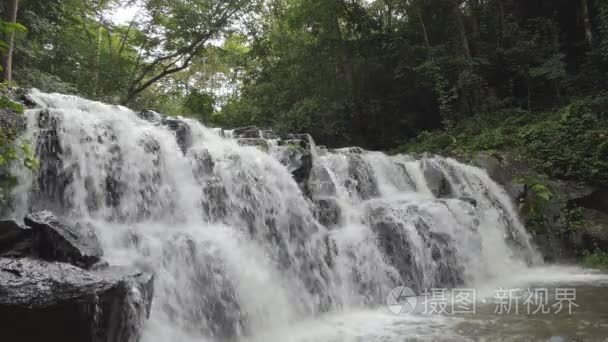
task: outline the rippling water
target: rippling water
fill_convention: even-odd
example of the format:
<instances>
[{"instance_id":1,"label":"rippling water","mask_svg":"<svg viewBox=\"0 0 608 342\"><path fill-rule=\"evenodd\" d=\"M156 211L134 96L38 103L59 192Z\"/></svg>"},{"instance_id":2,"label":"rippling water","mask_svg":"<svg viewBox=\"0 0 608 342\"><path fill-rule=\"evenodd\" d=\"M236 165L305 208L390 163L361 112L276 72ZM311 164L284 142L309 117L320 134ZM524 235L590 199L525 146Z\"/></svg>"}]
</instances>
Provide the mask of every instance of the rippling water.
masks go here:
<instances>
[{"instance_id":1,"label":"rippling water","mask_svg":"<svg viewBox=\"0 0 608 342\"><path fill-rule=\"evenodd\" d=\"M255 337L251 341L275 341L306 342L321 341L344 342L382 341L386 342L409 341L546 341L555 342L578 341L608 341L608 274L574 267L551 266L532 269L530 273L518 275L508 275L483 288L477 290L478 298L475 313L455 315L417 314L394 315L385 307L374 310L353 311L329 315ZM521 304L517 315L513 307L510 313L496 314L499 301L491 288L500 288L506 289L513 288L546 290L551 294L548 300L548 306L552 311L546 314L534 313L536 306L532 305L529 314L525 305ZM572 314L568 313L566 304L561 313L555 314L557 301L554 295L556 289L574 290L576 294Z\"/></svg>"}]
</instances>

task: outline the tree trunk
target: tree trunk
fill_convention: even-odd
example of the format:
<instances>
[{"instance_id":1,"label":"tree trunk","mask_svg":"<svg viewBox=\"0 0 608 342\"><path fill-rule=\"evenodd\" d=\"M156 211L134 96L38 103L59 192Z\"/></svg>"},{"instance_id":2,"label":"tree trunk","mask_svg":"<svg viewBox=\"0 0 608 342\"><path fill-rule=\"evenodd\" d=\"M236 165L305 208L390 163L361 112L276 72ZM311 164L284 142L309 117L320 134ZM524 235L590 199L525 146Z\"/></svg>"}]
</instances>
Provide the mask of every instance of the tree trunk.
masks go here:
<instances>
[{"instance_id":1,"label":"tree trunk","mask_svg":"<svg viewBox=\"0 0 608 342\"><path fill-rule=\"evenodd\" d=\"M500 14L499 21L499 28L497 31L497 45L500 47L502 43L503 37L504 39L505 25L505 11L503 2L500 0L498 1L499 7L499 16Z\"/></svg>"},{"instance_id":2,"label":"tree trunk","mask_svg":"<svg viewBox=\"0 0 608 342\"><path fill-rule=\"evenodd\" d=\"M581 0L581 6L584 26L586 39L590 49L593 50L594 46L594 38L593 34L591 21L589 13L589 9L587 0Z\"/></svg>"},{"instance_id":3,"label":"tree trunk","mask_svg":"<svg viewBox=\"0 0 608 342\"><path fill-rule=\"evenodd\" d=\"M5 38L8 48L4 55L2 59L3 75L3 82L12 82L12 57L14 45L14 31L7 34ZM12 23L16 23L17 18L18 4L18 0L7 0L6 2L7 4L5 21Z\"/></svg>"},{"instance_id":4,"label":"tree trunk","mask_svg":"<svg viewBox=\"0 0 608 342\"><path fill-rule=\"evenodd\" d=\"M392 0L385 0L384 2L386 6L386 31L388 32L392 32L393 24L392 20L393 18L393 7Z\"/></svg>"},{"instance_id":5,"label":"tree trunk","mask_svg":"<svg viewBox=\"0 0 608 342\"><path fill-rule=\"evenodd\" d=\"M474 41L478 41L480 38L480 25L478 21L478 20L481 16L481 11L480 9L482 5L479 2L479 0L474 0L469 2L469 6L471 7L472 17L472 25L473 35Z\"/></svg>"},{"instance_id":6,"label":"tree trunk","mask_svg":"<svg viewBox=\"0 0 608 342\"><path fill-rule=\"evenodd\" d=\"M426 26L422 17L420 9L417 9L417 16L419 20L422 30L425 42L426 47L430 54L431 47L430 42L430 41L426 27Z\"/></svg>"},{"instance_id":7,"label":"tree trunk","mask_svg":"<svg viewBox=\"0 0 608 342\"><path fill-rule=\"evenodd\" d=\"M101 53L103 38L102 34L103 32L103 27L100 22L97 34L97 40L95 50L94 61L94 86L93 93L98 96L100 95L100 90L99 92L101 65L100 61L101 59Z\"/></svg>"},{"instance_id":8,"label":"tree trunk","mask_svg":"<svg viewBox=\"0 0 608 342\"><path fill-rule=\"evenodd\" d=\"M464 23L460 9L460 0L454 0L454 12L457 28L459 32L462 44L463 52L466 59L470 61L472 59L472 55L470 50L469 41L467 36L465 27Z\"/></svg>"}]
</instances>

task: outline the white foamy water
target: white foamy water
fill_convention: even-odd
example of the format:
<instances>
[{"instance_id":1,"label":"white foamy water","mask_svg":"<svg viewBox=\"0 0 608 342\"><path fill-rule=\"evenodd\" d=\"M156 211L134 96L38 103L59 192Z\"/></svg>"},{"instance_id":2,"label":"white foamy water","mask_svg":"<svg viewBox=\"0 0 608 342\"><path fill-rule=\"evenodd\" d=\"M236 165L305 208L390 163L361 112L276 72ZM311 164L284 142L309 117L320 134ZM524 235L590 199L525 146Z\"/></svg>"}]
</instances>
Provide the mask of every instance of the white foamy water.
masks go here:
<instances>
[{"instance_id":1,"label":"white foamy water","mask_svg":"<svg viewBox=\"0 0 608 342\"><path fill-rule=\"evenodd\" d=\"M281 147L274 140L267 150L240 146L231 133L227 139L218 132L189 119L167 119L151 114L145 119L125 108L88 101L81 98L33 91L31 96L41 107L27 111L29 126L26 134L35 140L42 168L36 175L20 170L21 185L16 189L14 215L21 218L28 210L46 208L72 219L93 223L105 249L105 257L111 264L132 265L156 272L153 313L144 330L144 341L208 341L226 339L250 341L398 341L403 334L424 340L458 335L449 331L459 319L439 317L397 317L382 309L388 293L394 286L405 285L419 291L431 287L485 287L533 281L530 267L543 264L504 190L490 179L484 171L449 159L430 157L420 159L349 149L330 151L313 147L313 167L305 195L287 168L276 159ZM577 278L575 269L566 279Z\"/></svg>"}]
</instances>

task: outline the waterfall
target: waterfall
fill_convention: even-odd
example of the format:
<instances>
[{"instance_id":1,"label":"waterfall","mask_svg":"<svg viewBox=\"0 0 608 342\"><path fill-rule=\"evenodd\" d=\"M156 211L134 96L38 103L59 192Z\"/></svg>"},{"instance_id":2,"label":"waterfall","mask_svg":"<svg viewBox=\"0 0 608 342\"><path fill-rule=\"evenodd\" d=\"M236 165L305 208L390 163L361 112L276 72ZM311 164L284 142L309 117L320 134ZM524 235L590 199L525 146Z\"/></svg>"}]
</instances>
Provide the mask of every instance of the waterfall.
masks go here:
<instances>
[{"instance_id":1,"label":"waterfall","mask_svg":"<svg viewBox=\"0 0 608 342\"><path fill-rule=\"evenodd\" d=\"M234 131L227 135L189 119L165 117L150 111L136 113L126 108L89 101L73 96L43 93L33 90L30 95L38 107L27 111L28 123L27 136L33 140L40 163L37 173L17 169L20 185L14 190L14 216L21 218L29 209L51 209L60 215L91 224L96 229L110 263L136 266L155 271L156 281L152 315L144 331L145 341L180 341L245 337L330 312L383 305L390 289L403 284L417 291L432 287L476 286L491 278L541 262L506 193L480 169L437 156L393 156L353 148L333 150L318 146L308 137L283 143L268 130L239 142ZM310 152L309 172L300 173L287 162L294 150Z\"/></svg>"}]
</instances>

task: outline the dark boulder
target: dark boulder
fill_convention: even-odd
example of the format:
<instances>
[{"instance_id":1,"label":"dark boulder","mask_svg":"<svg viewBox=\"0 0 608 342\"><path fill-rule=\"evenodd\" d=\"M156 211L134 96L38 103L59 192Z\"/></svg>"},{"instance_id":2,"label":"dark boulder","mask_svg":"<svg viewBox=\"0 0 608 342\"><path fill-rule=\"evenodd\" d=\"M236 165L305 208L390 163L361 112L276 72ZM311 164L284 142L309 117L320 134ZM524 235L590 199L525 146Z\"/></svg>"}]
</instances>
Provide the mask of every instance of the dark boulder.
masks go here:
<instances>
[{"instance_id":1,"label":"dark boulder","mask_svg":"<svg viewBox=\"0 0 608 342\"><path fill-rule=\"evenodd\" d=\"M344 147L346 148L332 149L328 150L333 153L353 154L362 154L366 151L359 147Z\"/></svg>"},{"instance_id":2,"label":"dark boulder","mask_svg":"<svg viewBox=\"0 0 608 342\"><path fill-rule=\"evenodd\" d=\"M49 211L40 211L26 216L24 220L27 225L32 228L33 236L33 249L36 255L41 258L50 261L55 261L68 262L80 267L87 268L98 262L103 254L100 244L92 228L82 224L76 224L72 226L67 225L56 217Z\"/></svg>"},{"instance_id":3,"label":"dark boulder","mask_svg":"<svg viewBox=\"0 0 608 342\"><path fill-rule=\"evenodd\" d=\"M471 163L476 166L484 169L493 180L503 186L510 197L516 203L525 196L526 189L524 185L516 181L520 178L534 173L530 167L524 162L506 155L498 156L485 153L480 153L472 158Z\"/></svg>"},{"instance_id":4,"label":"dark boulder","mask_svg":"<svg viewBox=\"0 0 608 342\"><path fill-rule=\"evenodd\" d=\"M464 196L462 197L461 197L458 199L464 202L469 203L471 206L476 207L477 207L478 203L476 199L472 197Z\"/></svg>"},{"instance_id":5,"label":"dark boulder","mask_svg":"<svg viewBox=\"0 0 608 342\"><path fill-rule=\"evenodd\" d=\"M312 168L308 183L308 188L310 192L313 197L318 196L336 196L336 187L329 173L323 165L317 164Z\"/></svg>"},{"instance_id":6,"label":"dark boulder","mask_svg":"<svg viewBox=\"0 0 608 342\"><path fill-rule=\"evenodd\" d=\"M265 139L278 139L280 138L279 134L274 131L275 130L267 129L262 129L264 130L260 130L261 136Z\"/></svg>"},{"instance_id":7,"label":"dark boulder","mask_svg":"<svg viewBox=\"0 0 608 342\"><path fill-rule=\"evenodd\" d=\"M152 122L160 122L165 116L157 112L150 110L144 110L141 112L137 113L137 114L141 119Z\"/></svg>"},{"instance_id":8,"label":"dark boulder","mask_svg":"<svg viewBox=\"0 0 608 342\"><path fill-rule=\"evenodd\" d=\"M19 257L28 255L30 253L31 245L31 236L32 230L17 223L17 222L10 220L0 221L0 256L6 256Z\"/></svg>"},{"instance_id":9,"label":"dark boulder","mask_svg":"<svg viewBox=\"0 0 608 342\"><path fill-rule=\"evenodd\" d=\"M29 90L25 88L12 88L14 89L9 89L10 93L9 92L9 97L13 99L13 100L22 104L27 108L34 108L38 105L37 104L33 99L30 94L30 90Z\"/></svg>"},{"instance_id":10,"label":"dark boulder","mask_svg":"<svg viewBox=\"0 0 608 342\"><path fill-rule=\"evenodd\" d=\"M314 209L313 211L316 219L323 225L327 227L331 227L338 224L340 222L341 214L341 208L337 202L334 198L329 197L327 198L317 198L313 199Z\"/></svg>"},{"instance_id":11,"label":"dark boulder","mask_svg":"<svg viewBox=\"0 0 608 342\"><path fill-rule=\"evenodd\" d=\"M361 199L365 200L379 196L379 188L371 165L363 158L361 154L349 152L346 155L348 159L348 178L345 185L348 189L355 191Z\"/></svg>"},{"instance_id":12,"label":"dark boulder","mask_svg":"<svg viewBox=\"0 0 608 342\"><path fill-rule=\"evenodd\" d=\"M151 110L144 110L141 112L137 113L137 116L144 120L148 121L155 124L164 126L175 134L177 142L184 155L191 146L192 142L191 130L189 126L186 122L179 118L167 116Z\"/></svg>"},{"instance_id":13,"label":"dark boulder","mask_svg":"<svg viewBox=\"0 0 608 342\"><path fill-rule=\"evenodd\" d=\"M608 187L601 187L599 188L593 188L589 191L582 193L578 193L582 196L575 197L571 199L573 205L582 207L598 211L608 214ZM589 190L588 188L585 190Z\"/></svg>"},{"instance_id":14,"label":"dark boulder","mask_svg":"<svg viewBox=\"0 0 608 342\"><path fill-rule=\"evenodd\" d=\"M378 246L388 261L398 272L400 276L402 285L408 286L416 291L422 290L423 285L420 278L421 271L416 262L412 247L402 222L400 222L387 215L384 208L376 208L369 214L369 223L376 236Z\"/></svg>"},{"instance_id":15,"label":"dark boulder","mask_svg":"<svg viewBox=\"0 0 608 342\"><path fill-rule=\"evenodd\" d=\"M51 209L57 212L61 212L70 206L70 196L66 194L66 189L74 178L73 167L64 163L62 158L70 152L64 149L60 140L61 122L53 115L49 109L42 109L38 114L37 120L38 130L37 138L35 142L36 150L36 154L40 162L36 183L31 199L31 208L40 208Z\"/></svg>"},{"instance_id":16,"label":"dark boulder","mask_svg":"<svg viewBox=\"0 0 608 342\"><path fill-rule=\"evenodd\" d=\"M313 165L312 156L309 145L301 140L289 140L280 142L280 146L274 150L272 154L286 167L305 194L309 193L308 183Z\"/></svg>"},{"instance_id":17,"label":"dark boulder","mask_svg":"<svg viewBox=\"0 0 608 342\"><path fill-rule=\"evenodd\" d=\"M422 164L423 171L424 177L426 181L428 187L435 197L442 198L451 196L452 192L452 188L448 179L441 167L431 160L425 159Z\"/></svg>"},{"instance_id":18,"label":"dark boulder","mask_svg":"<svg viewBox=\"0 0 608 342\"><path fill-rule=\"evenodd\" d=\"M399 209L388 207L372 207L368 214L368 222L376 237L378 246L385 256L387 261L397 270L401 278L402 284L407 286L417 291L423 290L424 286L441 287L455 287L463 283L464 267L459 264L454 244L450 237L446 234L434 232L423 218L419 208L410 205L402 212L401 204ZM417 234L422 240L433 261L433 267L422 269L419 263L421 261L428 263L428 260L417 260L417 254L415 245L411 239L412 231L405 225L414 225ZM424 283L423 279L427 279L431 283ZM395 212L401 212L395 216Z\"/></svg>"},{"instance_id":19,"label":"dark boulder","mask_svg":"<svg viewBox=\"0 0 608 342\"><path fill-rule=\"evenodd\" d=\"M248 126L246 127L242 127L234 129L232 133L235 138L263 138L263 137L260 130L257 126Z\"/></svg>"},{"instance_id":20,"label":"dark boulder","mask_svg":"<svg viewBox=\"0 0 608 342\"><path fill-rule=\"evenodd\" d=\"M471 159L472 163L486 170L491 178L504 187L512 201L517 204L521 215L536 244L547 262L569 261L597 249L608 251L608 238L604 232L608 230L608 190L568 181L552 179L545 175L537 172L526 161L509 154L495 154L479 153ZM538 188L545 192L541 197L538 193Z\"/></svg>"},{"instance_id":21,"label":"dark boulder","mask_svg":"<svg viewBox=\"0 0 608 342\"><path fill-rule=\"evenodd\" d=\"M191 146L192 142L191 130L187 123L182 120L175 118L166 117L159 122L164 126L173 131L176 137L177 142L179 146L185 154Z\"/></svg>"},{"instance_id":22,"label":"dark boulder","mask_svg":"<svg viewBox=\"0 0 608 342\"><path fill-rule=\"evenodd\" d=\"M92 342L135 342L140 340L140 328L144 320L149 316L153 291L153 277L148 274L121 268L109 268L101 272L91 272L68 264L29 259L12 259L0 258L0 322L2 322L2 340L26 342L33 341Z\"/></svg>"},{"instance_id":23,"label":"dark boulder","mask_svg":"<svg viewBox=\"0 0 608 342\"><path fill-rule=\"evenodd\" d=\"M567 247L571 248L579 252L583 251L592 252L599 250L604 252L608 252L608 214L592 209L584 209L582 212L582 219L584 223L579 229L569 234L569 239L566 243Z\"/></svg>"},{"instance_id":24,"label":"dark boulder","mask_svg":"<svg viewBox=\"0 0 608 342\"><path fill-rule=\"evenodd\" d=\"M270 147L269 146L268 141L262 138L237 138L237 143L242 146L248 146L257 147L261 150L265 152L268 152Z\"/></svg>"}]
</instances>

